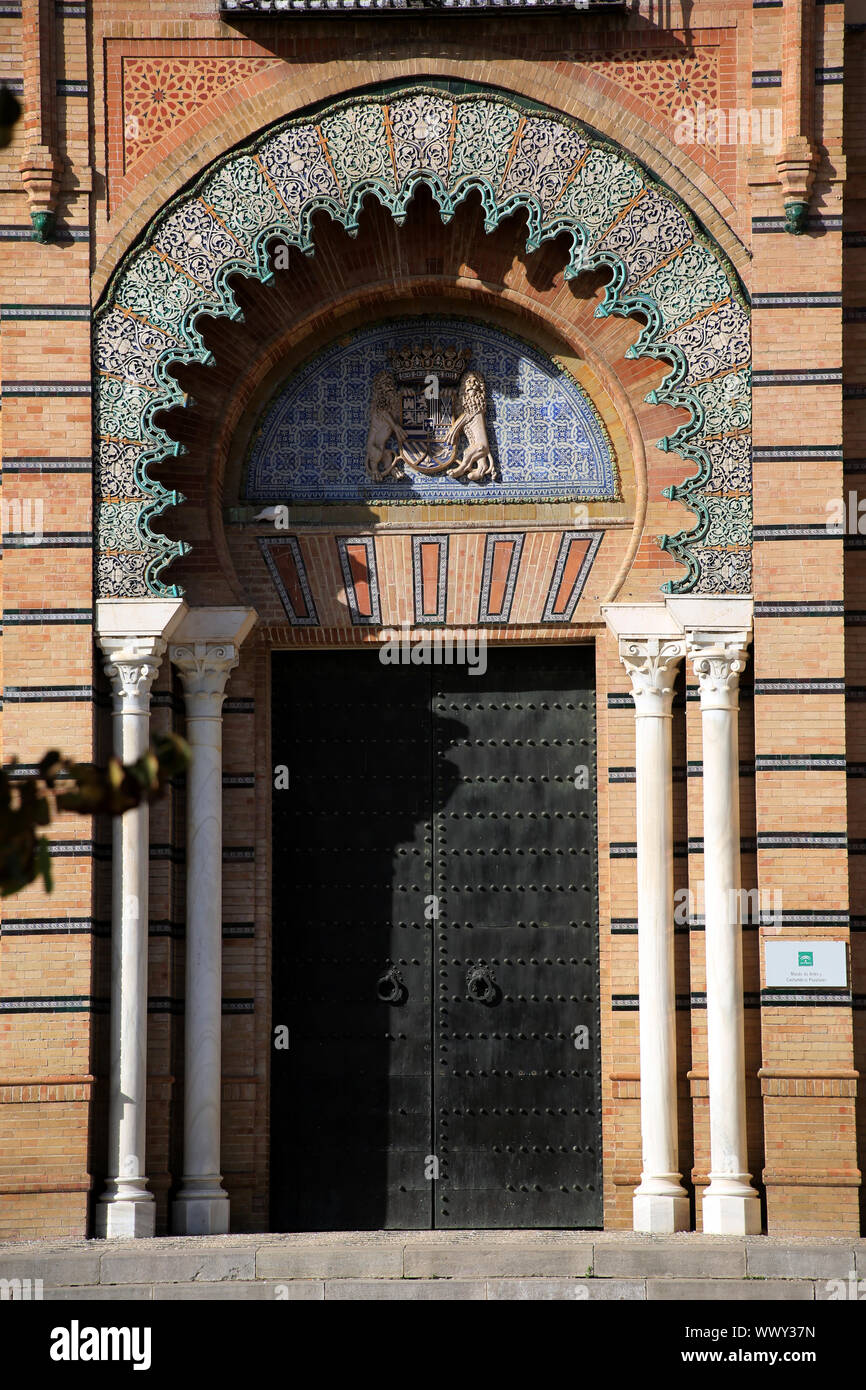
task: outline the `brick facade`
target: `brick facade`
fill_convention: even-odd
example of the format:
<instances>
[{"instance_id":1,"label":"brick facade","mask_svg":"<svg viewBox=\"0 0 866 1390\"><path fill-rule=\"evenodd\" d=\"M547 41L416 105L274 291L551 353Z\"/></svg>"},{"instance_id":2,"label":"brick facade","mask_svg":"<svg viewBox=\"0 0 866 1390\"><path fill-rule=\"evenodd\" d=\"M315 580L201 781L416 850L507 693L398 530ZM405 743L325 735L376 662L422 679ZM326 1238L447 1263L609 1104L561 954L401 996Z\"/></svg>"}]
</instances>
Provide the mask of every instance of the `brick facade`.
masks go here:
<instances>
[{"instance_id":1,"label":"brick facade","mask_svg":"<svg viewBox=\"0 0 866 1390\"><path fill-rule=\"evenodd\" d=\"M833 2L810 8L811 49L780 5L698 1L659 29L652 5L625 13L464 18L219 20L215 6L191 15L175 0L160 5L26 1L0 8L3 77L23 88L27 118L0 160L3 502L2 756L32 765L52 745L85 760L108 752L110 694L92 643L94 539L91 320L113 276L164 207L215 161L266 126L360 92L433 80L491 88L582 122L635 157L685 204L751 299L755 634L740 705L740 787L743 887L782 905L778 920L744 924L749 1157L771 1233L854 1235L860 1229L858 1156L866 1137L855 1094L866 1047L863 860L866 842L862 541L827 530L828 503L858 490L866 464L864 425L863 35ZM595 643L597 676L598 816L605 1226L627 1228L640 1167L634 715L628 678L601 615L602 602L650 602L684 571L657 537L693 528L694 512L663 494L690 472L680 455L656 446L687 419L681 407L647 401L669 372L668 361L624 356L641 329L634 317L598 316L607 277L596 269L566 281L563 237L527 254L521 211L487 231L479 199L466 199L446 225L423 187L400 224L373 198L363 206L356 237L317 212L312 257L295 249L269 282L234 280L243 320L212 316L201 329L212 363L180 362L173 372L189 400L166 415L165 428L186 450L153 471L186 499L155 526L193 547L162 576L195 604L254 606L260 620L229 683L224 715L223 1014L223 1172L235 1230L267 1230L270 1003L269 653L276 648L377 643L381 630L351 624L335 536L373 536L385 627L412 622L411 536L450 535L446 623L475 628L486 535L515 532L525 539L508 623L487 626L488 641ZM604 420L619 470L623 499L611 502L292 508L290 525L316 604L318 624L292 625L258 543L281 536L245 507L241 475L251 432L275 386L320 347L376 319L427 313L473 315L521 336L569 368ZM30 889L4 902L0 927L0 1233L7 1238L89 1234L106 1167L111 827L66 815L55 824L55 892ZM184 791L175 786L151 813L147 1172L165 1231L169 1198L182 1172ZM695 1191L697 1229L709 1165L704 949L699 909L675 929L681 1170ZM819 153L804 236L787 233L775 153L703 126L683 145L676 125L682 108L777 115L784 138L808 134ZM674 708L675 887L698 894L703 879L701 734L694 676L688 674ZM848 942L851 990L837 1002L775 1003L765 990L762 942L775 937ZM549 600L562 533L586 526L603 537L570 621L550 620ZM153 692L153 730L184 729L182 690L166 657ZM31 213L43 207L52 156L57 161L56 236L31 240ZM795 104L788 75L798 53L809 54L809 100ZM40 175L22 179L26 150Z\"/></svg>"}]
</instances>

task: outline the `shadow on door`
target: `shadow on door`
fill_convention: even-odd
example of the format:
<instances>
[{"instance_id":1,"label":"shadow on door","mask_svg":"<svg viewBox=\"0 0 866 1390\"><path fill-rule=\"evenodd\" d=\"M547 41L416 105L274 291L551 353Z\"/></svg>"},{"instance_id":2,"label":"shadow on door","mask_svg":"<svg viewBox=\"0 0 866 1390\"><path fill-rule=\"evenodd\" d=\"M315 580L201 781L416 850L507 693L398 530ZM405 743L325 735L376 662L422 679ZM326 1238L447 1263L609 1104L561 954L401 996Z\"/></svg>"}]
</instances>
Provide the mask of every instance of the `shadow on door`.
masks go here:
<instances>
[{"instance_id":1,"label":"shadow on door","mask_svg":"<svg viewBox=\"0 0 866 1390\"><path fill-rule=\"evenodd\" d=\"M601 1226L601 1192L595 796L594 678L591 647L490 648L484 674L463 667L382 665L376 648L346 653L274 653L272 666L273 860L273 1027L286 1030L272 1057L271 1146L272 1230L315 1230L456 1227Z\"/></svg>"}]
</instances>

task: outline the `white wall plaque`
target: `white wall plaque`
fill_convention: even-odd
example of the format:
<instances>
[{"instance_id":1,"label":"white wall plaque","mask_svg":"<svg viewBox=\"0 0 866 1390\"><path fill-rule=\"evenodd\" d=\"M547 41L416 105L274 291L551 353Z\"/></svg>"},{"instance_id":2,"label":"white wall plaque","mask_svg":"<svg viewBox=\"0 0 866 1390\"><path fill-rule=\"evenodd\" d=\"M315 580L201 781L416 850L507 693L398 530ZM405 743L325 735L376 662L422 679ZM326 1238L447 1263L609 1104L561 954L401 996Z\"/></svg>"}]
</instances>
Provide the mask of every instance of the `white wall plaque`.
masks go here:
<instances>
[{"instance_id":1,"label":"white wall plaque","mask_svg":"<svg viewBox=\"0 0 866 1390\"><path fill-rule=\"evenodd\" d=\"M845 988L848 982L847 969L846 943L842 941L816 940L809 941L767 940L765 946L766 988Z\"/></svg>"}]
</instances>

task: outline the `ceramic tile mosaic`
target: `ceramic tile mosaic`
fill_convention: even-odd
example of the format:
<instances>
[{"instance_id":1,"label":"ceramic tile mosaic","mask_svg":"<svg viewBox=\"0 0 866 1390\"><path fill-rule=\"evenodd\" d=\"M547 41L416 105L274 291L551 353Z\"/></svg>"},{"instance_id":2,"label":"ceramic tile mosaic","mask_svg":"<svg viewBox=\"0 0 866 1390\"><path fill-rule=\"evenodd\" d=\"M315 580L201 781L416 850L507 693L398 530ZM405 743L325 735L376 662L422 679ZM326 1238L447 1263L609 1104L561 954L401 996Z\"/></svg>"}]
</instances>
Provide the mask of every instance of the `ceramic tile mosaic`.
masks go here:
<instances>
[{"instance_id":1,"label":"ceramic tile mosaic","mask_svg":"<svg viewBox=\"0 0 866 1390\"><path fill-rule=\"evenodd\" d=\"M500 502L617 499L617 477L607 433L592 403L574 379L535 348L494 327L463 319L436 318L403 319L364 329L330 347L293 375L264 411L250 451L244 497L255 502ZM482 484L407 471L403 481L374 483L365 475L364 461L373 377L388 366L390 349L429 341L470 348L469 365L483 373L487 390L487 432L497 466L496 478Z\"/></svg>"}]
</instances>

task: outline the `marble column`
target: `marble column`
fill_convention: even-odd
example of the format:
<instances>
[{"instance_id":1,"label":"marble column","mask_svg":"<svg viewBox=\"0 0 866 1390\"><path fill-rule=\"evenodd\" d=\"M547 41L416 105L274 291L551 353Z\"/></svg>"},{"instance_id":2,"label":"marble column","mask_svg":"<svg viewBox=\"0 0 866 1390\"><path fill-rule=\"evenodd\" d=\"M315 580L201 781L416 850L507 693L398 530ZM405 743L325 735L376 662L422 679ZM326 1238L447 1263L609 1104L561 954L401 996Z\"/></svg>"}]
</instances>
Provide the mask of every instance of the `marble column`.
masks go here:
<instances>
[{"instance_id":1,"label":"marble column","mask_svg":"<svg viewBox=\"0 0 866 1390\"><path fill-rule=\"evenodd\" d=\"M225 1234L229 1229L229 1198L222 1185L220 1148L222 991L222 708L228 676L238 663L240 644L256 617L247 610L202 610L191 610L169 652L184 684L186 711L186 737L192 754L187 779L186 886L186 974L184 1072L184 1171L182 1184L173 1206L173 1229L180 1234ZM224 639L214 636L221 629L229 635Z\"/></svg>"},{"instance_id":2,"label":"marble column","mask_svg":"<svg viewBox=\"0 0 866 1390\"><path fill-rule=\"evenodd\" d=\"M633 1194L633 1229L660 1235L690 1228L690 1204L678 1170L677 1096L675 1019L672 769L672 710L674 681L686 647L682 638L643 636L620 638L619 653L631 679L635 710L640 1081L642 1162L641 1182Z\"/></svg>"},{"instance_id":3,"label":"marble column","mask_svg":"<svg viewBox=\"0 0 866 1390\"><path fill-rule=\"evenodd\" d=\"M102 1238L153 1236L156 1206L145 1175L148 965L149 806L145 803L112 820L112 905L110 1063L108 1142L108 1178L96 1210L96 1234ZM113 748L125 763L136 761L150 743L150 692L166 647L166 637L182 616L186 604L120 600L97 603L96 633L113 691Z\"/></svg>"},{"instance_id":4,"label":"marble column","mask_svg":"<svg viewBox=\"0 0 866 1390\"><path fill-rule=\"evenodd\" d=\"M702 1198L703 1230L709 1234L741 1235L761 1232L760 1202L747 1169L743 978L741 930L738 723L738 678L746 663L749 631L688 631L688 652L700 687L703 770L703 840L705 895L705 933L710 1138L710 1180Z\"/></svg>"}]
</instances>

